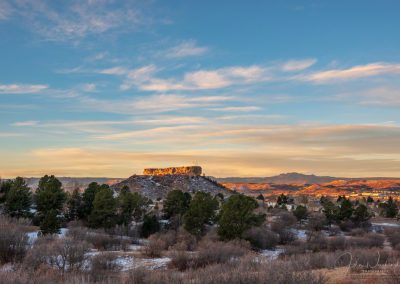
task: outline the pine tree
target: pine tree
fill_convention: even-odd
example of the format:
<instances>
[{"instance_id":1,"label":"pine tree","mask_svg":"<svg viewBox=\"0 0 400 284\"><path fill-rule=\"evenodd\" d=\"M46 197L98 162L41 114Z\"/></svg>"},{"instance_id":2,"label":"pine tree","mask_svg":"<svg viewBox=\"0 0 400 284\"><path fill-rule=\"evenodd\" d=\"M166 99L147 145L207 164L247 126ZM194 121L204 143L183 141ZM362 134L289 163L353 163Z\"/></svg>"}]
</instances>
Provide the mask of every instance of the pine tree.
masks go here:
<instances>
[{"instance_id":1,"label":"pine tree","mask_svg":"<svg viewBox=\"0 0 400 284\"><path fill-rule=\"evenodd\" d=\"M333 223L334 222L338 221L339 217L339 208L332 202L328 200L326 201L324 201L323 206L323 210L322 210L326 217L327 221L329 225Z\"/></svg>"},{"instance_id":2,"label":"pine tree","mask_svg":"<svg viewBox=\"0 0 400 284\"><path fill-rule=\"evenodd\" d=\"M60 232L61 223L57 211L58 210L50 209L44 216L41 222L40 223L40 229L43 234L56 234Z\"/></svg>"},{"instance_id":3,"label":"pine tree","mask_svg":"<svg viewBox=\"0 0 400 284\"><path fill-rule=\"evenodd\" d=\"M119 224L127 225L131 222L133 218L136 220L140 220L143 216L146 210L146 207L150 204L150 200L139 193L135 192L135 193L130 192L126 190L121 190L120 194L118 198L119 218Z\"/></svg>"},{"instance_id":4,"label":"pine tree","mask_svg":"<svg viewBox=\"0 0 400 284\"><path fill-rule=\"evenodd\" d=\"M68 219L71 220L77 220L83 217L82 206L82 197L80 193L78 188L76 188L68 198L67 204L68 208Z\"/></svg>"},{"instance_id":5,"label":"pine tree","mask_svg":"<svg viewBox=\"0 0 400 284\"><path fill-rule=\"evenodd\" d=\"M4 203L5 202L7 193L11 190L12 181L10 180L4 180L0 182L0 203Z\"/></svg>"},{"instance_id":6,"label":"pine tree","mask_svg":"<svg viewBox=\"0 0 400 284\"><path fill-rule=\"evenodd\" d=\"M339 212L338 219L341 220L341 221L350 219L353 213L354 209L353 210L353 205L349 199L347 199L343 196L341 199L339 208Z\"/></svg>"},{"instance_id":7,"label":"pine tree","mask_svg":"<svg viewBox=\"0 0 400 284\"><path fill-rule=\"evenodd\" d=\"M84 219L87 220L92 211L93 207L93 202L95 198L96 193L98 192L101 187L97 182L91 182L85 190L82 195L82 214Z\"/></svg>"},{"instance_id":8,"label":"pine tree","mask_svg":"<svg viewBox=\"0 0 400 284\"><path fill-rule=\"evenodd\" d=\"M144 218L141 230L141 233L142 237L146 238L152 234L153 234L159 231L160 229L160 224L156 216L154 215L145 215Z\"/></svg>"},{"instance_id":9,"label":"pine tree","mask_svg":"<svg viewBox=\"0 0 400 284\"><path fill-rule=\"evenodd\" d=\"M391 196L390 196L388 200L388 201L385 202L380 204L380 206L383 210L384 216L388 218L393 218L397 216L398 212L398 208L395 202Z\"/></svg>"},{"instance_id":10,"label":"pine tree","mask_svg":"<svg viewBox=\"0 0 400 284\"><path fill-rule=\"evenodd\" d=\"M368 207L363 204L359 204L354 210L352 218L353 222L359 226L367 223L370 218L371 218L371 214L368 210Z\"/></svg>"},{"instance_id":11,"label":"pine tree","mask_svg":"<svg viewBox=\"0 0 400 284\"><path fill-rule=\"evenodd\" d=\"M167 218L171 218L173 216L183 216L189 207L191 199L191 197L189 193L185 193L180 190L173 190L168 193L166 198L163 204L163 211L165 215Z\"/></svg>"},{"instance_id":12,"label":"pine tree","mask_svg":"<svg viewBox=\"0 0 400 284\"><path fill-rule=\"evenodd\" d=\"M5 205L4 203L5 212L11 216L19 218L22 217L32 217L30 211L32 203L32 194L30 189L24 179L20 177L18 177L11 182L11 186L6 196Z\"/></svg>"},{"instance_id":13,"label":"pine tree","mask_svg":"<svg viewBox=\"0 0 400 284\"><path fill-rule=\"evenodd\" d=\"M307 218L308 214L307 208L305 206L299 205L298 205L293 212L293 214L297 219L297 220L301 222L303 220Z\"/></svg>"},{"instance_id":14,"label":"pine tree","mask_svg":"<svg viewBox=\"0 0 400 284\"><path fill-rule=\"evenodd\" d=\"M215 212L217 209L219 204L217 200L211 196L211 194L203 192L197 192L191 202L189 207L184 216L184 227L187 231L196 236L201 236L204 232L204 225L211 222L215 220Z\"/></svg>"},{"instance_id":15,"label":"pine tree","mask_svg":"<svg viewBox=\"0 0 400 284\"><path fill-rule=\"evenodd\" d=\"M89 225L94 228L111 228L115 226L116 222L116 201L113 195L113 191L108 187L101 187L95 196L93 203L93 208L91 213L89 217Z\"/></svg>"},{"instance_id":16,"label":"pine tree","mask_svg":"<svg viewBox=\"0 0 400 284\"><path fill-rule=\"evenodd\" d=\"M61 224L60 216L62 212L64 204L66 200L67 196L63 189L60 181L52 175L52 176L46 175L40 179L38 188L35 193L34 198L40 222L40 226L44 234L58 232Z\"/></svg>"},{"instance_id":17,"label":"pine tree","mask_svg":"<svg viewBox=\"0 0 400 284\"><path fill-rule=\"evenodd\" d=\"M257 201L253 198L240 194L235 194L230 197L222 206L218 222L219 225L218 230L218 234L222 240L229 240L237 238L241 238L244 231L245 231L253 226L260 226L264 222L265 218L265 214L255 214L254 211L258 206Z\"/></svg>"}]
</instances>

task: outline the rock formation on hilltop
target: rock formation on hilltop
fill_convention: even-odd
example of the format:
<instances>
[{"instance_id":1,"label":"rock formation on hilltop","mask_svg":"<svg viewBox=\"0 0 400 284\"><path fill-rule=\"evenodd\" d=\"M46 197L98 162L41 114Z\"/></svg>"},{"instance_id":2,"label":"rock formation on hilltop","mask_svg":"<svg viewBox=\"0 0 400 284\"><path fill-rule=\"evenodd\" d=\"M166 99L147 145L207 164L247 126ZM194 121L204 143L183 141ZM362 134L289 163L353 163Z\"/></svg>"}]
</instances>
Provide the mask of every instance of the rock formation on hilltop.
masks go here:
<instances>
[{"instance_id":1,"label":"rock formation on hilltop","mask_svg":"<svg viewBox=\"0 0 400 284\"><path fill-rule=\"evenodd\" d=\"M163 199L169 191L177 189L187 192L194 193L199 191L211 193L213 195L220 193L227 195L231 194L231 192L219 183L207 177L201 175L201 167L183 167L179 168L155 169L147 169L144 171L145 175L134 175L112 186L115 191L121 190L124 186L128 186L132 192L138 192L151 199Z\"/></svg>"},{"instance_id":2,"label":"rock formation on hilltop","mask_svg":"<svg viewBox=\"0 0 400 284\"><path fill-rule=\"evenodd\" d=\"M179 167L159 168L150 168L144 169L143 174L146 175L156 176L173 175L183 175L196 176L200 176L202 173L202 168L199 166L182 166L184 167Z\"/></svg>"}]
</instances>

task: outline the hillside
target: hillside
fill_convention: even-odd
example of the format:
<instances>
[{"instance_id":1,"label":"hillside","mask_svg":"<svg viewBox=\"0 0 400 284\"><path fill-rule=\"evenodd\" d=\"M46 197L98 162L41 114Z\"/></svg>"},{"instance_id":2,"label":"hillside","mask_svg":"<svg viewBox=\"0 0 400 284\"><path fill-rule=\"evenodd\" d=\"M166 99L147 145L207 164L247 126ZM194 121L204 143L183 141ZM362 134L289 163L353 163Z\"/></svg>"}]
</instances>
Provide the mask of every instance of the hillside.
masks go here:
<instances>
[{"instance_id":1,"label":"hillside","mask_svg":"<svg viewBox=\"0 0 400 284\"><path fill-rule=\"evenodd\" d=\"M127 185L132 192L139 192L145 196L152 199L164 198L168 192L174 189L179 189L188 192L193 193L200 191L208 192L214 194L221 193L225 195L231 194L228 190L221 185L206 177L202 176L176 175L164 175L160 176L156 175L155 176L147 175L133 175L127 179L113 185L112 188L117 191Z\"/></svg>"}]
</instances>

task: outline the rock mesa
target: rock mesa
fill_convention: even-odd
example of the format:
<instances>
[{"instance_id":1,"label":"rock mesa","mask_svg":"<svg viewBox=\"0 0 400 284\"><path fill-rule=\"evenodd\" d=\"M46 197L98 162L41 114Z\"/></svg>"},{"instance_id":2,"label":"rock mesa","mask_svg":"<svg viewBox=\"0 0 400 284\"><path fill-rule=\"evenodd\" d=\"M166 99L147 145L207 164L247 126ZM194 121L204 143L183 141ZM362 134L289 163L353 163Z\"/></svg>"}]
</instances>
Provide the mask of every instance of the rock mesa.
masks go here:
<instances>
[{"instance_id":1,"label":"rock mesa","mask_svg":"<svg viewBox=\"0 0 400 284\"><path fill-rule=\"evenodd\" d=\"M183 175L196 176L200 176L202 173L202 168L199 166L185 166L183 167L179 167L159 168L150 168L144 169L143 174L146 175L158 176L171 175Z\"/></svg>"}]
</instances>

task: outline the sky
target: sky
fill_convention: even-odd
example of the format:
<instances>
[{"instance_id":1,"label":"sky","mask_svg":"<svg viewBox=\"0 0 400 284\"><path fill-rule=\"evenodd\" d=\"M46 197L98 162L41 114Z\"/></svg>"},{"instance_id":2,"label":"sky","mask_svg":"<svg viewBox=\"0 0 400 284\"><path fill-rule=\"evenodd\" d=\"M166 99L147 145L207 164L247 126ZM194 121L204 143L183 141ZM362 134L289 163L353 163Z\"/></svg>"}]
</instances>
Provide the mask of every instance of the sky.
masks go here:
<instances>
[{"instance_id":1,"label":"sky","mask_svg":"<svg viewBox=\"0 0 400 284\"><path fill-rule=\"evenodd\" d=\"M347 177L383 176L400 178L400 1L394 0L225 1L143 0L139 1L107 0L51 1L39 0L0 0L0 176L4 178L19 176L31 177L52 174L59 176L127 177L133 174L140 174L145 167L201 165L205 174L218 177L235 176L267 176L288 172Z\"/></svg>"}]
</instances>

